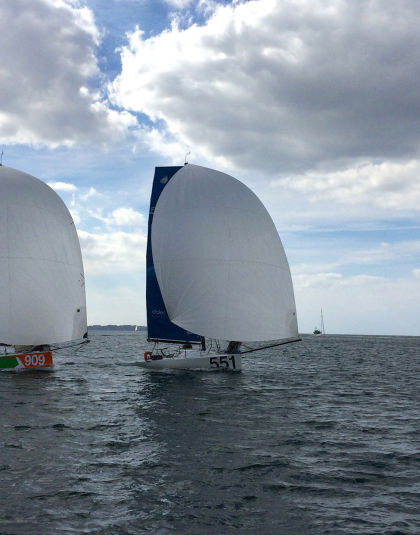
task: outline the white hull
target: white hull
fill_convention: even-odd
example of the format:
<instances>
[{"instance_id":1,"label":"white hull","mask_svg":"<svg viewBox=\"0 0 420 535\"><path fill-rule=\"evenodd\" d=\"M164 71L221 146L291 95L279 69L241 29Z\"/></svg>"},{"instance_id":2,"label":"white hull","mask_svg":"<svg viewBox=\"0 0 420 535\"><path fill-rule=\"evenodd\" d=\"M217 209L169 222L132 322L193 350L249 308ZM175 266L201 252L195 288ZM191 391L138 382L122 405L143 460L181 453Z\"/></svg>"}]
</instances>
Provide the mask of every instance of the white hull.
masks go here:
<instances>
[{"instance_id":1,"label":"white hull","mask_svg":"<svg viewBox=\"0 0 420 535\"><path fill-rule=\"evenodd\" d=\"M228 354L206 353L193 350L182 352L180 355L168 356L154 360L152 356L147 351L145 359L140 364L143 368L152 370L171 369L206 371L240 371L242 367L242 360L240 354Z\"/></svg>"}]
</instances>

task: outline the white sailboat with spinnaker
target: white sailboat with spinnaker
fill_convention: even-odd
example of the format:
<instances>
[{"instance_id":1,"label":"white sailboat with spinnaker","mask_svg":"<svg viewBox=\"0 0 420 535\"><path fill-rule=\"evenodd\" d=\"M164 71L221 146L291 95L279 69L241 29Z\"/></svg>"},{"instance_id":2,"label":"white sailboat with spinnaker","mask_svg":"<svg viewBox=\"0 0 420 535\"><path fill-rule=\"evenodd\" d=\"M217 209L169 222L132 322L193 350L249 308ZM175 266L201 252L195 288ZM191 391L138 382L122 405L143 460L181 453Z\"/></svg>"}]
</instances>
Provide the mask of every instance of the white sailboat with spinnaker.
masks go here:
<instances>
[{"instance_id":1,"label":"white sailboat with spinnaker","mask_svg":"<svg viewBox=\"0 0 420 535\"><path fill-rule=\"evenodd\" d=\"M47 369L53 366L53 351L63 346L87 341L87 325L84 272L78 235L70 213L61 198L44 182L26 173L1 165L0 167L0 369Z\"/></svg>"},{"instance_id":2,"label":"white sailboat with spinnaker","mask_svg":"<svg viewBox=\"0 0 420 535\"><path fill-rule=\"evenodd\" d=\"M243 353L292 342L299 341L293 286L288 262L276 228L265 207L254 193L240 181L222 172L196 165L188 164L184 166L156 167L151 197L148 234L146 294L147 304L148 340L154 344L150 351L146 351L142 365L148 369L172 368L210 370L241 370ZM250 348L246 347L248 343L266 341Z\"/></svg>"}]
</instances>

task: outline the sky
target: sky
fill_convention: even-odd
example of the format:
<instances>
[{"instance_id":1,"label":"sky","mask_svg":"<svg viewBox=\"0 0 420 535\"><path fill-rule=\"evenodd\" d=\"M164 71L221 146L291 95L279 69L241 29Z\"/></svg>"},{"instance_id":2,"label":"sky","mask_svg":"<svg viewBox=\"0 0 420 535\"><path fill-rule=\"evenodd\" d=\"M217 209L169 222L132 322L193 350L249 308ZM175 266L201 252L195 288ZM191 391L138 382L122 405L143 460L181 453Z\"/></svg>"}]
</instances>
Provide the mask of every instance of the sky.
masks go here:
<instances>
[{"instance_id":1,"label":"sky","mask_svg":"<svg viewBox=\"0 0 420 535\"><path fill-rule=\"evenodd\" d=\"M420 335L420 13L417 0L386 2L375 0L106 0L0 0L0 148L3 152L3 164L31 174L49 184L67 204L78 229L84 263L89 324L146 324L145 287L145 259L148 207L155 165L183 165L186 152L190 162L224 171L241 180L260 197L273 218L288 257L294 285L299 327L301 333L311 332L319 322L322 307L327 333L394 335Z\"/></svg>"}]
</instances>

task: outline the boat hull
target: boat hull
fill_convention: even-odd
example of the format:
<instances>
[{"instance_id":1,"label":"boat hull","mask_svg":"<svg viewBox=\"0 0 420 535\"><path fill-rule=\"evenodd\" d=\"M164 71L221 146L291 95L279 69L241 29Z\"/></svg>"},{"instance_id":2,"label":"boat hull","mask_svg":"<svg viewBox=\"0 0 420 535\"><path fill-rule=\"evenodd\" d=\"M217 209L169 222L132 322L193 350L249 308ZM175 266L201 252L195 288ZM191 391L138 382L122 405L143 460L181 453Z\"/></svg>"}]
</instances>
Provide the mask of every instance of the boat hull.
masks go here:
<instances>
[{"instance_id":1,"label":"boat hull","mask_svg":"<svg viewBox=\"0 0 420 535\"><path fill-rule=\"evenodd\" d=\"M211 353L201 354L198 352L187 352L177 356L167 356L163 358L152 357L150 353L146 351L144 361L139 364L146 369L154 370L173 369L203 371L241 371L242 365L242 359L240 354L221 354Z\"/></svg>"},{"instance_id":2,"label":"boat hull","mask_svg":"<svg viewBox=\"0 0 420 535\"><path fill-rule=\"evenodd\" d=\"M14 369L19 371L26 370L40 369L44 370L53 369L53 361L52 352L48 351L46 352L33 352L14 354L0 355L0 369Z\"/></svg>"}]
</instances>

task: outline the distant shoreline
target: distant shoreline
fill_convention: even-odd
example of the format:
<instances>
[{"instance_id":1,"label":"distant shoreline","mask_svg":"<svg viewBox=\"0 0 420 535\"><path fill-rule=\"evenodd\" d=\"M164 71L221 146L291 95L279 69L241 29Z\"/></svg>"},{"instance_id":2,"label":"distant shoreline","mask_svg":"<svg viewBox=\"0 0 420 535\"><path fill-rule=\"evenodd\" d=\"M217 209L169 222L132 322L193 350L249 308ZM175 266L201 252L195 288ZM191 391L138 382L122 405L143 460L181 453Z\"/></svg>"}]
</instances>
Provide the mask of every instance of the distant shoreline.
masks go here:
<instances>
[{"instance_id":1,"label":"distant shoreline","mask_svg":"<svg viewBox=\"0 0 420 535\"><path fill-rule=\"evenodd\" d=\"M300 333L300 336L322 339L330 338L335 336L350 337L419 337L418 333L415 335L385 334L368 334L364 333L360 334L350 333L328 333L322 336L316 335L310 333ZM143 332L147 332L147 326L137 325L90 325L87 329L93 331L97 330L106 331L122 331ZM137 331L134 330L137 326Z\"/></svg>"},{"instance_id":2,"label":"distant shoreline","mask_svg":"<svg viewBox=\"0 0 420 535\"><path fill-rule=\"evenodd\" d=\"M137 326L137 332L142 331L147 331L147 327L145 326L137 325L90 325L92 326L88 326L88 330L106 330L127 331L135 331L135 330Z\"/></svg>"}]
</instances>

